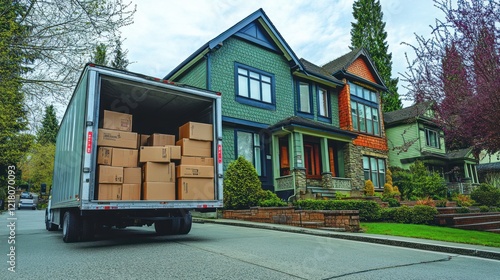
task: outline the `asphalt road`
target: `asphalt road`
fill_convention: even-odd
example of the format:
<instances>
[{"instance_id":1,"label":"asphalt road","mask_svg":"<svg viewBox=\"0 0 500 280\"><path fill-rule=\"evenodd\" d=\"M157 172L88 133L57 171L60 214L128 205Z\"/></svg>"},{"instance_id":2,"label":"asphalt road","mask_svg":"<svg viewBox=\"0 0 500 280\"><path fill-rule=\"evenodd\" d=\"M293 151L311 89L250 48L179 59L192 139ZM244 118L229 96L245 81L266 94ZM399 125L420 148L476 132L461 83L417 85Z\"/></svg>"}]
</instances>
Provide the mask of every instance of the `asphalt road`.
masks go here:
<instances>
[{"instance_id":1,"label":"asphalt road","mask_svg":"<svg viewBox=\"0 0 500 280\"><path fill-rule=\"evenodd\" d=\"M2 260L0 279L277 279L498 279L500 272L500 261L488 259L434 252L310 235L269 230L208 223L195 223L190 234L182 236L156 236L153 227L131 228L113 231L105 235L100 235L96 241L65 244L62 240L62 232L49 232L44 229L44 211L20 210L15 213L16 220L8 220L9 216L5 213L0 216L0 255ZM12 258L9 241L10 235L15 237L15 263L9 263ZM15 221L15 230L11 231L11 221ZM13 264L16 272L9 271Z\"/></svg>"}]
</instances>

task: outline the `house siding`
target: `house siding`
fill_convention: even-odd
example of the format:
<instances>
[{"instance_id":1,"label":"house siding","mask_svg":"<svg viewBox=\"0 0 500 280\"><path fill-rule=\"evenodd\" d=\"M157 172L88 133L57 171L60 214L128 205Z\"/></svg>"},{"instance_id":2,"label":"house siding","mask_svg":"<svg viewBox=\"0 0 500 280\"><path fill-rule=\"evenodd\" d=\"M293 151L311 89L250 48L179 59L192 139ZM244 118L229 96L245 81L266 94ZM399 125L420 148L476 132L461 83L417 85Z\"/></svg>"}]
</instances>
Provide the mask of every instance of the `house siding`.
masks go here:
<instances>
[{"instance_id":1,"label":"house siding","mask_svg":"<svg viewBox=\"0 0 500 280\"><path fill-rule=\"evenodd\" d=\"M178 82L201 88L207 88L207 83L206 85L207 77L206 64L206 60L201 60L201 61L194 65L191 69L178 79Z\"/></svg>"},{"instance_id":2,"label":"house siding","mask_svg":"<svg viewBox=\"0 0 500 280\"><path fill-rule=\"evenodd\" d=\"M386 131L386 135L388 140L389 156L389 166L394 167L407 168L410 164L402 164L400 159L407 158L411 158L420 156L420 149L421 141L419 133L418 126L415 122L411 124L405 124L389 128Z\"/></svg>"},{"instance_id":3,"label":"house siding","mask_svg":"<svg viewBox=\"0 0 500 280\"><path fill-rule=\"evenodd\" d=\"M288 63L282 56L274 52L236 38L229 38L224 42L224 46L211 54L211 78L212 90L218 91L222 93L222 107L223 115L226 116L271 125L294 114L293 108L294 108L293 84ZM236 94L234 75L234 63L236 62L273 74L275 79L276 110L274 111L242 104L235 100Z\"/></svg>"},{"instance_id":4,"label":"house siding","mask_svg":"<svg viewBox=\"0 0 500 280\"><path fill-rule=\"evenodd\" d=\"M347 71L352 74L363 78L371 82L376 83L376 81L373 74L369 69L368 65L366 63L364 59L358 58L347 68Z\"/></svg>"}]
</instances>

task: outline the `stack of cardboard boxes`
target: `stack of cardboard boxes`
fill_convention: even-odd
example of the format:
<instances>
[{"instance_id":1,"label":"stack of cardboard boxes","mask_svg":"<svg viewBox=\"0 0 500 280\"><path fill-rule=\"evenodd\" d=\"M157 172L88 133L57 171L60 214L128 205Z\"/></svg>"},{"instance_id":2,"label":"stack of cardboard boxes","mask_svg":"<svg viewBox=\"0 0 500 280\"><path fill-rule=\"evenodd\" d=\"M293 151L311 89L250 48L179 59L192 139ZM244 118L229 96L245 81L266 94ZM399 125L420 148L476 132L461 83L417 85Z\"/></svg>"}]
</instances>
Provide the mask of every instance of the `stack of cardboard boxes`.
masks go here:
<instances>
[{"instance_id":1,"label":"stack of cardboard boxes","mask_svg":"<svg viewBox=\"0 0 500 280\"><path fill-rule=\"evenodd\" d=\"M103 124L98 136L98 200L214 200L214 170L212 154L213 129L211 124L189 122L179 128L179 141L175 142L175 135L155 133L150 135L140 134L132 132L132 115L108 111L104 111Z\"/></svg>"},{"instance_id":2,"label":"stack of cardboard boxes","mask_svg":"<svg viewBox=\"0 0 500 280\"><path fill-rule=\"evenodd\" d=\"M137 133L132 132L132 115L114 112L104 110L103 128L98 130L98 154L97 158L98 170L98 200L139 200L141 193L141 178L140 169L138 166Z\"/></svg>"},{"instance_id":3,"label":"stack of cardboard boxes","mask_svg":"<svg viewBox=\"0 0 500 280\"><path fill-rule=\"evenodd\" d=\"M176 167L177 183L177 198L180 200L214 200L214 168L211 150L213 138L213 129L211 124L207 124L192 122L188 122L179 128L179 139L176 144L181 147L181 158L180 165Z\"/></svg>"}]
</instances>

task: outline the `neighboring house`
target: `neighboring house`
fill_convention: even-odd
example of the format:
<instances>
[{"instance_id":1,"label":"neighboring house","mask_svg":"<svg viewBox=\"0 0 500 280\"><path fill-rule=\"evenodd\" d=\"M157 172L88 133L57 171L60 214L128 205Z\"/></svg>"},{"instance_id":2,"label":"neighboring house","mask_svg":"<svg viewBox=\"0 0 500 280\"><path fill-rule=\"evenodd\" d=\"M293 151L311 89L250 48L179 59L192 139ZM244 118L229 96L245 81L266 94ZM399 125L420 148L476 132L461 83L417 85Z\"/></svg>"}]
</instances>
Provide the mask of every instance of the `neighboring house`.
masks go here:
<instances>
[{"instance_id":1,"label":"neighboring house","mask_svg":"<svg viewBox=\"0 0 500 280\"><path fill-rule=\"evenodd\" d=\"M381 188L385 179L387 148L381 115L379 91L386 90L365 50L360 49L320 67L296 56L261 8L204 45L168 74L164 78L172 81L221 92L223 123L223 158L224 168L239 156L243 156L254 164L264 189L275 191L281 198L299 198L310 195L314 188L347 191L363 189L365 178L373 178ZM351 106L357 107L351 113Z\"/></svg>"},{"instance_id":2,"label":"neighboring house","mask_svg":"<svg viewBox=\"0 0 500 280\"><path fill-rule=\"evenodd\" d=\"M476 168L477 162L472 153L471 149L465 149L453 151L447 151L445 144L443 132L436 123L434 111L432 108L432 102L424 102L392 112L384 113L384 120L388 142L389 150L389 166L406 169L417 160L422 161L429 170L438 172L445 178L448 183L450 188L459 188L463 187L463 183L479 184L479 182Z\"/></svg>"},{"instance_id":3,"label":"neighboring house","mask_svg":"<svg viewBox=\"0 0 500 280\"><path fill-rule=\"evenodd\" d=\"M497 187L500 187L500 152L492 153L494 154L484 151L479 154L479 163L477 167L478 174L480 181L491 184Z\"/></svg>"}]
</instances>

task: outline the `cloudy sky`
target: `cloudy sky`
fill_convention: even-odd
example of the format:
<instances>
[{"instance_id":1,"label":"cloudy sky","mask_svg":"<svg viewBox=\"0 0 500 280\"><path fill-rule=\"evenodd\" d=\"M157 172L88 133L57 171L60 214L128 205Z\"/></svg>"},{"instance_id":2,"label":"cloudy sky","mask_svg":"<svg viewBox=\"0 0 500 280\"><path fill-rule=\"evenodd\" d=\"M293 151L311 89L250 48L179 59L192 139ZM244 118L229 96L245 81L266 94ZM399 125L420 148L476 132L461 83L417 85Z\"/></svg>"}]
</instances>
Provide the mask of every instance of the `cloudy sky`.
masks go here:
<instances>
[{"instance_id":1,"label":"cloudy sky","mask_svg":"<svg viewBox=\"0 0 500 280\"><path fill-rule=\"evenodd\" d=\"M353 0L260 0L246 1L224 0L132 0L138 6L134 19L134 24L122 29L123 49L128 50L128 59L133 63L127 68L131 71L162 78L191 54L204 44L261 7L298 57L306 59L318 65L322 65L344 54L349 52L351 24L354 20L352 13ZM383 19L386 23L387 40L392 57L393 67L393 77L401 77L398 73L406 71L405 52L412 58L412 49L401 42L411 43L415 42L415 33L428 38L436 18L443 18L443 13L435 7L432 0L409 1L399 0L380 0L384 15ZM406 93L400 82L399 89L400 96ZM405 106L410 105L410 101L404 101Z\"/></svg>"}]
</instances>

